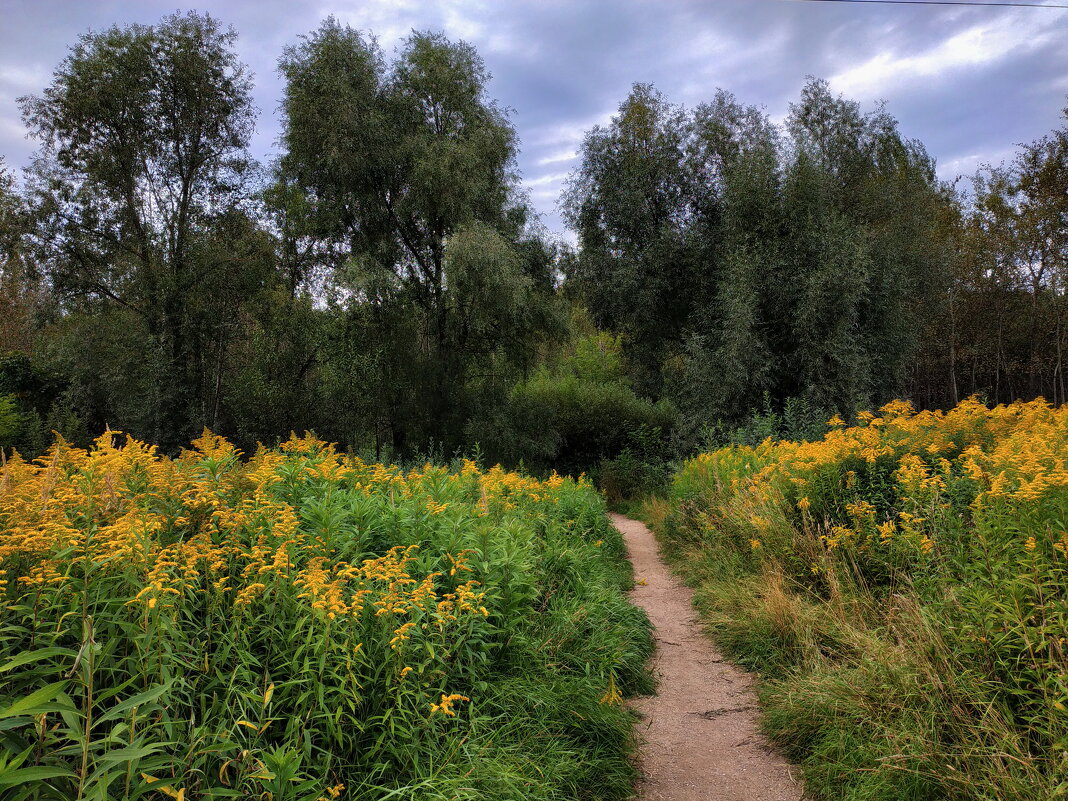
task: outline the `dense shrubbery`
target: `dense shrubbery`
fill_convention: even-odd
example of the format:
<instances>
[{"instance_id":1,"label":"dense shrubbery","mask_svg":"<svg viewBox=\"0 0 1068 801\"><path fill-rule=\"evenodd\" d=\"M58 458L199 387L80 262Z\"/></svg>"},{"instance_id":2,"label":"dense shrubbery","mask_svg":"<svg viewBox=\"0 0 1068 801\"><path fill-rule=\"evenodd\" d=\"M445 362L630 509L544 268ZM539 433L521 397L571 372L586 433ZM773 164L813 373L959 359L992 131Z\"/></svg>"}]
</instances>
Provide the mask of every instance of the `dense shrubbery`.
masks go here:
<instances>
[{"instance_id":1,"label":"dense shrubbery","mask_svg":"<svg viewBox=\"0 0 1068 801\"><path fill-rule=\"evenodd\" d=\"M407 472L342 456L315 438L293 438L276 449L261 449L247 461L225 440L207 433L177 460L162 457L151 447L107 433L87 452L58 441L37 463L8 459L0 482L0 594L6 610L0 637L0 793L7 799L131 798L417 799L617 799L631 793L631 717L619 704L621 695L648 688L643 664L651 649L647 620L621 593L629 581L621 538L604 517L603 503L588 484L553 476L543 482L468 462Z\"/></svg>"},{"instance_id":2,"label":"dense shrubbery","mask_svg":"<svg viewBox=\"0 0 1068 801\"><path fill-rule=\"evenodd\" d=\"M627 453L627 458L648 461L646 451L655 450L658 459L664 450L663 440L674 424L675 410L667 400L656 403L637 395L631 387L623 366L619 337L602 333L578 338L573 351L551 368L542 367L530 378L514 387L495 427L482 435L491 452L499 458L540 470L552 468L574 474L596 470L602 462ZM476 439L479 432L472 429L470 436ZM650 440L656 440L656 448L650 448Z\"/></svg>"},{"instance_id":3,"label":"dense shrubbery","mask_svg":"<svg viewBox=\"0 0 1068 801\"><path fill-rule=\"evenodd\" d=\"M1041 401L989 408L969 400L949 413L914 413L908 403L892 402L879 415L861 414L854 428L832 419L833 430L817 442L767 441L758 445L729 447L691 459L675 477L670 504L649 507L684 572L701 587L700 597L724 646L737 658L768 676L763 694L771 733L805 768L810 793L829 799L1047 799L1068 793L1068 572L1068 407L1053 408Z\"/></svg>"}]
</instances>

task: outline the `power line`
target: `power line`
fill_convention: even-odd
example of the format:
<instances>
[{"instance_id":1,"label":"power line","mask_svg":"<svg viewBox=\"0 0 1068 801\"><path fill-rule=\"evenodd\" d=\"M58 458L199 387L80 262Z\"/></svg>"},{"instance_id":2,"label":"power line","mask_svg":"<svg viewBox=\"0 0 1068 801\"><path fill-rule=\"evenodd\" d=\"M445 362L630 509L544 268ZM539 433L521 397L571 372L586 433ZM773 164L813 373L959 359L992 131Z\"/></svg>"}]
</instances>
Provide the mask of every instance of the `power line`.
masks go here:
<instances>
[{"instance_id":1,"label":"power line","mask_svg":"<svg viewBox=\"0 0 1068 801\"><path fill-rule=\"evenodd\" d=\"M978 2L974 0L799 0L803 2L819 2L869 4L928 5L964 6L981 7L985 6L994 7L1025 7L1063 9L1068 8L1068 4L1015 2L996 1L990 2Z\"/></svg>"}]
</instances>

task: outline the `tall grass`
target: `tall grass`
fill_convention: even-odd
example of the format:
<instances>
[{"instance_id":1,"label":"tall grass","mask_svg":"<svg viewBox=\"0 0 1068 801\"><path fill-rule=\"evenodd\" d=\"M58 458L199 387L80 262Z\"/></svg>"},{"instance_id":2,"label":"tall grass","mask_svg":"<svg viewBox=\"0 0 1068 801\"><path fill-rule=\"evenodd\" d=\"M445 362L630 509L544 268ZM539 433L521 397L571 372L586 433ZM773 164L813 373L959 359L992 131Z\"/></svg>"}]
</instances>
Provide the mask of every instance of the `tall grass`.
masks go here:
<instances>
[{"instance_id":1,"label":"tall grass","mask_svg":"<svg viewBox=\"0 0 1068 801\"><path fill-rule=\"evenodd\" d=\"M310 436L244 457L224 440L207 433L178 459L163 458L153 448L109 432L88 452L59 442L36 463L7 459L0 483L0 795L7 799L365 799L619 799L630 795L632 721L616 695L649 688L643 664L651 649L647 620L622 595L630 581L620 536L606 523L602 501L587 484L553 476L545 482L468 463L406 471L343 456Z\"/></svg>"},{"instance_id":2,"label":"tall grass","mask_svg":"<svg viewBox=\"0 0 1068 801\"><path fill-rule=\"evenodd\" d=\"M698 597L716 637L733 657L764 674L762 693L768 732L804 768L809 794L826 799L1047 799L1068 797L1068 411L1039 402L989 408L970 400L947 413L917 413L898 401L848 427L839 419L821 441L806 443L766 441L753 447L738 446L700 455L676 474L670 498L645 508L678 566L699 589Z\"/></svg>"}]
</instances>

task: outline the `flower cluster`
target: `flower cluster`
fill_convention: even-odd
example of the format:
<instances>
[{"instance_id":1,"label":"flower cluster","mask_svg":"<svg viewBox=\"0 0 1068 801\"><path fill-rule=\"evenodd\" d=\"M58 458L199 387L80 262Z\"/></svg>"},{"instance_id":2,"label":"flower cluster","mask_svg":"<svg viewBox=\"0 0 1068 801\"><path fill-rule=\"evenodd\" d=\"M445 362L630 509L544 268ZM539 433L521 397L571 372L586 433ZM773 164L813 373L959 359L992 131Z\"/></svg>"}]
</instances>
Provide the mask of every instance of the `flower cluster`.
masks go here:
<instances>
[{"instance_id":1,"label":"flower cluster","mask_svg":"<svg viewBox=\"0 0 1068 801\"><path fill-rule=\"evenodd\" d=\"M1047 541L1051 550L1068 555L1068 535L1053 512L1068 494L1068 407L1055 408L1041 400L989 408L971 398L950 411L914 411L909 403L895 400L876 413L861 413L852 427L835 415L824 438L815 442L766 441L754 447L736 446L697 456L676 477L677 495L706 493L711 489L723 501L709 519L710 528L723 528L725 515L766 539L770 530L789 538L797 522L807 530L815 530L828 550L846 547L857 550L910 548L917 554L934 554L945 531L959 529L964 518L980 523L1022 518L1026 525L1015 527L1021 543L1031 537ZM1028 513L1049 507L1049 515Z\"/></svg>"}]
</instances>

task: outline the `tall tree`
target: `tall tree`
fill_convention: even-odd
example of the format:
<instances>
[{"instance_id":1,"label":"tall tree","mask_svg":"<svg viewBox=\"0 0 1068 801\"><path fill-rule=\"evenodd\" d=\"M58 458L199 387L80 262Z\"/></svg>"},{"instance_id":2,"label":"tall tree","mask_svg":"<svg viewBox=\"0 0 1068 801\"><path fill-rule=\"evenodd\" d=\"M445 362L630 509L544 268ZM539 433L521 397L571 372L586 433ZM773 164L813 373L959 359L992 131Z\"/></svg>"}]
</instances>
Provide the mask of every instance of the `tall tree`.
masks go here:
<instances>
[{"instance_id":1,"label":"tall tree","mask_svg":"<svg viewBox=\"0 0 1068 801\"><path fill-rule=\"evenodd\" d=\"M374 41L330 18L284 54L279 66L286 82L280 182L298 189L308 207L305 231L327 241L351 320L373 351L369 365L376 374L377 414L394 444L404 450L414 437L450 441L462 428L467 384L476 363L512 342L527 339L530 319L514 313L547 293L535 294L550 266L523 245L526 213L514 196L515 133L504 112L487 95L488 72L473 47L430 33L412 33L391 65L386 64ZM491 321L480 315L481 301L507 299L512 303Z\"/></svg>"},{"instance_id":2,"label":"tall tree","mask_svg":"<svg viewBox=\"0 0 1068 801\"><path fill-rule=\"evenodd\" d=\"M220 331L196 309L210 292L243 267L239 256L217 245L242 212L250 166L246 150L254 122L250 77L232 49L236 35L209 16L190 13L166 17L158 25L117 27L83 36L57 70L43 95L20 98L24 122L41 144L33 165L30 195L41 220L37 234L53 285L69 308L121 311L125 324L144 327L152 396L145 399L152 410L151 430L143 433L172 448L185 441L198 425L208 422L211 390L205 353Z\"/></svg>"},{"instance_id":3,"label":"tall tree","mask_svg":"<svg viewBox=\"0 0 1068 801\"><path fill-rule=\"evenodd\" d=\"M27 241L30 224L28 211L22 197L17 193L13 174L7 169L4 159L0 156L0 355L10 351L28 352L32 350L38 315L44 296L39 278L28 259Z\"/></svg>"},{"instance_id":4,"label":"tall tree","mask_svg":"<svg viewBox=\"0 0 1068 801\"><path fill-rule=\"evenodd\" d=\"M712 102L698 106L693 112L694 126L692 169L709 189L709 201L693 223L699 233L691 238L700 244L704 273L702 285L689 293L701 299L687 323L685 374L674 376L672 391L682 393L682 402L699 424L714 416L739 418L761 403L765 393L778 393L776 361L785 319L767 319L784 303L781 295L792 288L784 272L783 244L783 178L779 155L780 133L757 108L742 106L732 95L719 90Z\"/></svg>"},{"instance_id":5,"label":"tall tree","mask_svg":"<svg viewBox=\"0 0 1068 801\"><path fill-rule=\"evenodd\" d=\"M855 103L833 96L823 81L808 82L784 126L777 128L757 109L743 106L725 92L692 111L669 105L652 87L636 85L609 126L592 129L582 147L582 163L563 196L568 220L578 235L581 248L568 280L601 324L623 333L647 394L674 394L693 428L715 419L739 420L768 396L777 407L792 397L803 397L816 406L843 409L901 392L921 321L941 285L934 211L946 200L922 145L902 138L893 119L881 109L864 115Z\"/></svg>"},{"instance_id":6,"label":"tall tree","mask_svg":"<svg viewBox=\"0 0 1068 801\"><path fill-rule=\"evenodd\" d=\"M792 106L788 123L798 160L807 160L819 169L825 189L821 210L837 217L857 237L856 247L863 249L862 263L849 272L862 282L855 297L857 323L854 334L865 364L844 368L864 378L855 382L858 398L869 402L896 395L903 391L906 367L916 348L925 318L930 315L946 278L939 235L939 217L947 196L935 177L934 163L920 143L903 137L894 118L881 107L864 115L856 103L832 95L825 81L809 81L798 103ZM828 347L838 349L842 343L827 342ZM844 277L843 291L849 291L849 281Z\"/></svg>"},{"instance_id":7,"label":"tall tree","mask_svg":"<svg viewBox=\"0 0 1068 801\"><path fill-rule=\"evenodd\" d=\"M700 283L694 248L688 238L691 220L707 206L707 187L701 186L700 176L687 169L687 150L692 124L683 110L668 103L652 85L636 83L608 126L598 126L587 133L581 149L582 163L569 182L563 198L564 218L578 235L580 251L568 278L573 288L585 301L599 326L625 332L628 351L637 370L637 388L645 394L660 391L660 364L670 343L675 342L700 295L695 293Z\"/></svg>"},{"instance_id":8,"label":"tall tree","mask_svg":"<svg viewBox=\"0 0 1068 801\"><path fill-rule=\"evenodd\" d=\"M959 397L978 392L996 403L1042 395L1059 404L1068 400L1068 382L1065 378L1065 351L1068 346L1068 194L1068 128L1063 127L1023 147L1011 163L981 169L972 179L970 193L962 200L956 229L958 242L951 261L954 268L943 315L935 321L929 338L949 343L947 349L923 352L915 365L914 391L936 406L951 403Z\"/></svg>"}]
</instances>

